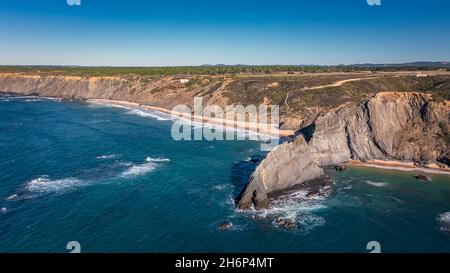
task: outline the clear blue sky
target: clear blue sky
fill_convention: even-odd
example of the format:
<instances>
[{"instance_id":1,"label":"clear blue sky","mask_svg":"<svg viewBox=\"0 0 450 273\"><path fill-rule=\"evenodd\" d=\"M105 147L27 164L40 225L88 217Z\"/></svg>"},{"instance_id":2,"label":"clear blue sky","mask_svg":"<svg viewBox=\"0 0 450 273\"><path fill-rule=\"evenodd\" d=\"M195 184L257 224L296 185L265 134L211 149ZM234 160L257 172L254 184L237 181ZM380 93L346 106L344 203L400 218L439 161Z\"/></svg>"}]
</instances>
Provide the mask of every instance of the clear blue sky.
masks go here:
<instances>
[{"instance_id":1,"label":"clear blue sky","mask_svg":"<svg viewBox=\"0 0 450 273\"><path fill-rule=\"evenodd\" d=\"M450 61L450 0L381 0L381 6L369 6L365 0L182 0L147 1L127 0L81 0L81 6L69 6L65 0L0 0L0 64L19 64L148 66L218 64L344 64L370 62L375 63L393 63L415 61Z\"/></svg>"}]
</instances>

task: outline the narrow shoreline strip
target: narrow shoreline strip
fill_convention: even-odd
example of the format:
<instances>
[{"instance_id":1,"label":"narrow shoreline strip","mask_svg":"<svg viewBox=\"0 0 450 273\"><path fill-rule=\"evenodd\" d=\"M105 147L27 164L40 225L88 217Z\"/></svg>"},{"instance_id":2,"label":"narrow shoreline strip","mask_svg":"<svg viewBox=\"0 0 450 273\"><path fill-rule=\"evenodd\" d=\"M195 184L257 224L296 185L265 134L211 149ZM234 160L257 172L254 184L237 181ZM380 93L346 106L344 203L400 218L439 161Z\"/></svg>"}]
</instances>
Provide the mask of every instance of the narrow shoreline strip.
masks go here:
<instances>
[{"instance_id":1,"label":"narrow shoreline strip","mask_svg":"<svg viewBox=\"0 0 450 273\"><path fill-rule=\"evenodd\" d=\"M354 166L361 166L373 168L385 169L402 171L413 172L420 172L433 174L437 174L450 175L450 168L443 168L433 164L422 167L415 166L412 162L389 161L377 160L370 160L366 162L355 160L350 160L347 165Z\"/></svg>"},{"instance_id":2,"label":"narrow shoreline strip","mask_svg":"<svg viewBox=\"0 0 450 273\"><path fill-rule=\"evenodd\" d=\"M261 124L257 123L245 122L240 122L231 120L214 118L207 117L201 116L169 110L161 107L140 104L132 102L104 99L90 99L86 102L97 104L117 106L138 109L157 111L162 113L171 115L174 117L196 122L201 123L205 125L217 125L221 126L225 128L235 129L239 129L247 131L251 133L259 134L274 137L285 137L290 136L295 134L295 130L287 130L279 129Z\"/></svg>"}]
</instances>

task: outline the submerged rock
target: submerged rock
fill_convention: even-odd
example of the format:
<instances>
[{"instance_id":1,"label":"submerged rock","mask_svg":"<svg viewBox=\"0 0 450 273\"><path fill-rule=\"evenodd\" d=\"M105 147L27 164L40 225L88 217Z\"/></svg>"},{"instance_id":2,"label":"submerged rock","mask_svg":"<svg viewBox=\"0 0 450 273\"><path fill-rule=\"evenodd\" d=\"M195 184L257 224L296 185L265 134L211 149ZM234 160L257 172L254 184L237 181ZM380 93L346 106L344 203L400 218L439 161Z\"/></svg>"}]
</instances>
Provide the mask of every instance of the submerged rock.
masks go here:
<instances>
[{"instance_id":1,"label":"submerged rock","mask_svg":"<svg viewBox=\"0 0 450 273\"><path fill-rule=\"evenodd\" d=\"M340 171L342 171L346 170L346 166L343 164L339 164L334 166L335 170Z\"/></svg>"},{"instance_id":2,"label":"submerged rock","mask_svg":"<svg viewBox=\"0 0 450 273\"><path fill-rule=\"evenodd\" d=\"M286 198L286 196L295 195L299 192L306 192L305 197L311 199L328 197L331 193L334 185L334 182L327 177L325 176L320 178L307 181L298 185L293 186L287 189L272 192L272 193L268 194L269 199L273 200Z\"/></svg>"},{"instance_id":3,"label":"submerged rock","mask_svg":"<svg viewBox=\"0 0 450 273\"><path fill-rule=\"evenodd\" d=\"M318 190L313 190L306 194L306 198L307 197L309 198L318 196L320 193L320 191Z\"/></svg>"},{"instance_id":4,"label":"submerged rock","mask_svg":"<svg viewBox=\"0 0 450 273\"><path fill-rule=\"evenodd\" d=\"M329 112L317 118L315 122L300 130L300 135L288 142L283 143L270 152L261 162L252 175L247 185L237 199L237 208L244 210L249 209L253 206L257 209L268 208L267 196L277 192L289 190L293 187L303 185L309 181L326 177L322 167L329 166L338 166L350 160L356 160L365 161L374 159L383 160L396 160L413 162L434 163L438 161L445 162L450 162L450 152L445 140L450 117L450 102L433 102L431 95L422 93L403 93L383 92L376 95L360 106L347 106ZM319 191L310 191L311 196L317 195Z\"/></svg>"},{"instance_id":5,"label":"submerged rock","mask_svg":"<svg viewBox=\"0 0 450 273\"><path fill-rule=\"evenodd\" d=\"M275 220L275 224L282 227L291 229L296 227L296 225L294 221L288 218L278 218Z\"/></svg>"},{"instance_id":6,"label":"submerged rock","mask_svg":"<svg viewBox=\"0 0 450 273\"><path fill-rule=\"evenodd\" d=\"M231 222L227 221L220 223L218 228L221 230L227 230L233 227L233 224Z\"/></svg>"},{"instance_id":7,"label":"submerged rock","mask_svg":"<svg viewBox=\"0 0 450 273\"><path fill-rule=\"evenodd\" d=\"M250 162L255 163L256 163L260 162L260 159L255 158L251 158L250 161Z\"/></svg>"},{"instance_id":8,"label":"submerged rock","mask_svg":"<svg viewBox=\"0 0 450 273\"><path fill-rule=\"evenodd\" d=\"M431 182L432 180L431 178L425 175L420 175L421 174L413 176L418 180L420 180L426 182Z\"/></svg>"}]
</instances>

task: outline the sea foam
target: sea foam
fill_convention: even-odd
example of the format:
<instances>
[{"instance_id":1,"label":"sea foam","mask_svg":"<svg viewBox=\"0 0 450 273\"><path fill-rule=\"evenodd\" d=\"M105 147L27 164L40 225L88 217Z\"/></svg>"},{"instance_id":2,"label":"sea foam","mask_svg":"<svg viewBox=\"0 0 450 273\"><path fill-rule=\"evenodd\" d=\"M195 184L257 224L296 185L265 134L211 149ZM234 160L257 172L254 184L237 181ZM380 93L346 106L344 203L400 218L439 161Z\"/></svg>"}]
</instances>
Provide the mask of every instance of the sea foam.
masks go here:
<instances>
[{"instance_id":1,"label":"sea foam","mask_svg":"<svg viewBox=\"0 0 450 273\"><path fill-rule=\"evenodd\" d=\"M365 183L366 183L373 186L378 187L383 187L387 185L387 183L383 182L376 182L368 180L369 181L365 181Z\"/></svg>"},{"instance_id":2,"label":"sea foam","mask_svg":"<svg viewBox=\"0 0 450 273\"><path fill-rule=\"evenodd\" d=\"M140 164L134 164L126 170L121 174L121 177L127 178L139 176L144 175L155 170L158 165L157 163L170 161L169 159L163 158L155 158L147 157L146 159L146 163Z\"/></svg>"},{"instance_id":3,"label":"sea foam","mask_svg":"<svg viewBox=\"0 0 450 273\"><path fill-rule=\"evenodd\" d=\"M170 160L171 159L163 158L155 158L147 157L146 160L148 162L169 162Z\"/></svg>"},{"instance_id":4,"label":"sea foam","mask_svg":"<svg viewBox=\"0 0 450 273\"><path fill-rule=\"evenodd\" d=\"M117 155L113 154L106 154L108 155L103 155L95 157L98 159L113 159L117 157Z\"/></svg>"},{"instance_id":5,"label":"sea foam","mask_svg":"<svg viewBox=\"0 0 450 273\"><path fill-rule=\"evenodd\" d=\"M152 163L147 163L143 164L139 164L137 165L135 164L123 172L121 176L126 178L129 177L134 177L146 174L152 171L156 168L156 165Z\"/></svg>"},{"instance_id":6,"label":"sea foam","mask_svg":"<svg viewBox=\"0 0 450 273\"><path fill-rule=\"evenodd\" d=\"M440 230L446 232L450 232L450 212L445 212L447 213L443 213L439 215L438 214L437 220L440 226Z\"/></svg>"},{"instance_id":7,"label":"sea foam","mask_svg":"<svg viewBox=\"0 0 450 273\"><path fill-rule=\"evenodd\" d=\"M86 185L88 181L84 181L73 177L58 179L51 179L47 176L41 176L28 182L15 193L5 199L9 201L14 201L32 198L51 193L63 193L73 189L77 187Z\"/></svg>"},{"instance_id":8,"label":"sea foam","mask_svg":"<svg viewBox=\"0 0 450 273\"><path fill-rule=\"evenodd\" d=\"M85 183L81 180L71 177L70 178L58 179L52 180L45 176L34 179L27 183L24 189L32 193L49 193L65 191L84 184Z\"/></svg>"},{"instance_id":9,"label":"sea foam","mask_svg":"<svg viewBox=\"0 0 450 273\"><path fill-rule=\"evenodd\" d=\"M147 117L155 119L161 121L166 121L171 119L165 118L160 115L155 114L148 111L138 110L139 109L134 109L127 112L126 113L131 115L135 115L143 117Z\"/></svg>"},{"instance_id":10,"label":"sea foam","mask_svg":"<svg viewBox=\"0 0 450 273\"><path fill-rule=\"evenodd\" d=\"M289 219L296 223L297 227L296 230L302 232L308 232L319 226L325 225L325 219L321 216L314 214L318 211L328 208L324 203L326 197L319 196L309 197L307 191L299 190L270 201L270 209L258 211L253 211L249 212L260 218L267 218L265 217L273 218L273 225L277 227L276 221L279 217Z\"/></svg>"}]
</instances>

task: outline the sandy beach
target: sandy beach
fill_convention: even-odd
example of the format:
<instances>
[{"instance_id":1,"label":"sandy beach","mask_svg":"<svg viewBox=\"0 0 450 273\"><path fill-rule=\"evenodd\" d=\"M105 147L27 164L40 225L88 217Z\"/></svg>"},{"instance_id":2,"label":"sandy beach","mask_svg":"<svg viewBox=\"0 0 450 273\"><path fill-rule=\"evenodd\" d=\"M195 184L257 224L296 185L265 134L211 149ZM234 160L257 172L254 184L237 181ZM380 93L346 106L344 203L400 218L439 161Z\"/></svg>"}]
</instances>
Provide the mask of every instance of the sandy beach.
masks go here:
<instances>
[{"instance_id":1,"label":"sandy beach","mask_svg":"<svg viewBox=\"0 0 450 273\"><path fill-rule=\"evenodd\" d=\"M380 160L370 160L366 162L359 161L355 160L350 160L347 165L356 166L362 166L378 168L405 171L412 171L428 173L435 174L443 174L450 175L450 168L442 168L434 164L427 165L426 167L419 167L415 166L413 162L386 161Z\"/></svg>"},{"instance_id":2,"label":"sandy beach","mask_svg":"<svg viewBox=\"0 0 450 273\"><path fill-rule=\"evenodd\" d=\"M244 130L253 133L255 133L272 137L284 137L289 136L294 134L296 132L293 130L283 130L263 124L247 122L242 122L231 120L207 117L195 115L189 113L185 113L174 111L160 107L139 104L134 102L122 101L103 99L91 99L86 102L97 104L109 105L129 108L132 109L138 109L158 111L162 113L168 114L174 117L183 119L206 125L218 125L227 128Z\"/></svg>"}]
</instances>

